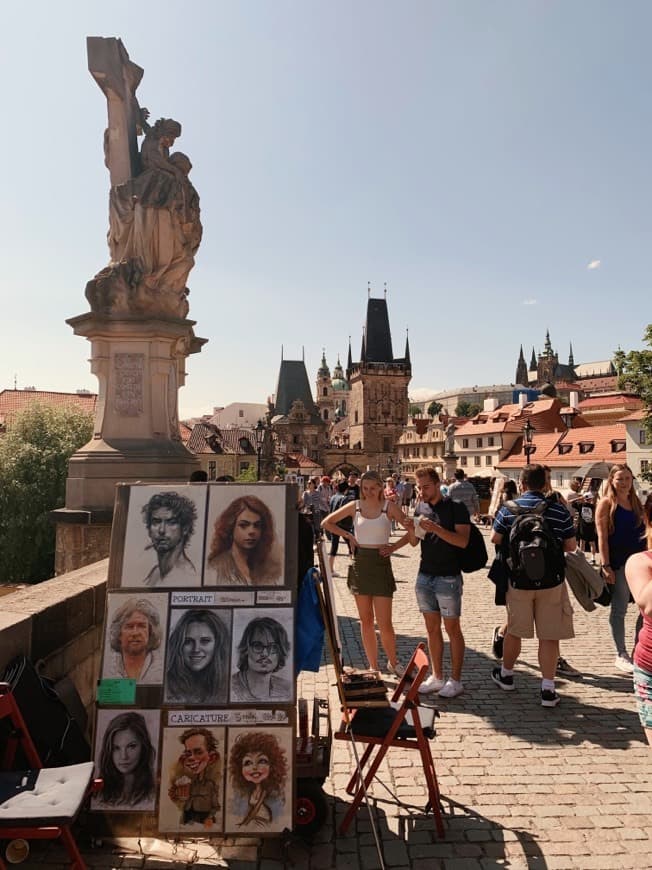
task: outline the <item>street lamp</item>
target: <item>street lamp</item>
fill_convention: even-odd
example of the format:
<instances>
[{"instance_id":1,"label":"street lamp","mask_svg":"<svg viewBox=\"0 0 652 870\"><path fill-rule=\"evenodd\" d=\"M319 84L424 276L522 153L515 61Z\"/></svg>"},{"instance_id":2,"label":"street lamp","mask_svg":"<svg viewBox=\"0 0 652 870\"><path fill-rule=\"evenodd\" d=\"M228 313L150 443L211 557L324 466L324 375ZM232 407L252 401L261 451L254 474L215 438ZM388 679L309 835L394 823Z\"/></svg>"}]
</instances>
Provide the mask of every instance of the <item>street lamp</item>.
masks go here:
<instances>
[{"instance_id":1,"label":"street lamp","mask_svg":"<svg viewBox=\"0 0 652 870\"><path fill-rule=\"evenodd\" d=\"M262 419L259 420L254 430L257 456L257 480L260 481L261 477L261 456L265 433L265 425Z\"/></svg>"},{"instance_id":2,"label":"street lamp","mask_svg":"<svg viewBox=\"0 0 652 870\"><path fill-rule=\"evenodd\" d=\"M533 427L530 420L528 417L523 427L524 451L526 458L526 464L530 465L530 457L535 449L533 442L533 435L536 430L534 426Z\"/></svg>"}]
</instances>

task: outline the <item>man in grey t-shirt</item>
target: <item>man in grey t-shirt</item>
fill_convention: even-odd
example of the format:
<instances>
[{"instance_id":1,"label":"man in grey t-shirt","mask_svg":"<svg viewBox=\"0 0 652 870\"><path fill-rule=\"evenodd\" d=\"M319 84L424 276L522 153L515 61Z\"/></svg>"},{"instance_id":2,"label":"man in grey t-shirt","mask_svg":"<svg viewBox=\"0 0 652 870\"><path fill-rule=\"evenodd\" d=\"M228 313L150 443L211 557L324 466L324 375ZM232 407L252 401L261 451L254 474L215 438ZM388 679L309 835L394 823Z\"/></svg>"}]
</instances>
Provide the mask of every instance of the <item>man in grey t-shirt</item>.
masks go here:
<instances>
[{"instance_id":1,"label":"man in grey t-shirt","mask_svg":"<svg viewBox=\"0 0 652 870\"><path fill-rule=\"evenodd\" d=\"M471 517L477 517L479 513L479 499L475 488L469 481L465 479L465 473L463 469L457 469L454 474L455 482L449 487L448 494L453 501L464 503Z\"/></svg>"}]
</instances>

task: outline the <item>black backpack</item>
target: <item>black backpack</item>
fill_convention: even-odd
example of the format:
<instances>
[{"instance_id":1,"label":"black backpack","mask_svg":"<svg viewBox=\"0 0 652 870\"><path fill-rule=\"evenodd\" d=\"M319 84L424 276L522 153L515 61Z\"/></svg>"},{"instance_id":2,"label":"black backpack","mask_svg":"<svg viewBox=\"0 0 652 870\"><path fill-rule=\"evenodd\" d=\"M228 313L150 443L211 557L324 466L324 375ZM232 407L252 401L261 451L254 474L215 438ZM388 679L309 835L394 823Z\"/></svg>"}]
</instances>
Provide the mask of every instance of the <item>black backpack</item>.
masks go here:
<instances>
[{"instance_id":1,"label":"black backpack","mask_svg":"<svg viewBox=\"0 0 652 870\"><path fill-rule=\"evenodd\" d=\"M465 549L461 550L459 559L461 571L465 573L473 572L481 569L485 567L488 559L488 555L483 535L477 526L470 522L470 534L468 543Z\"/></svg>"},{"instance_id":2,"label":"black backpack","mask_svg":"<svg viewBox=\"0 0 652 870\"><path fill-rule=\"evenodd\" d=\"M552 502L546 498L533 507L524 507L513 501L505 502L504 507L514 515L507 542L506 561L512 586L520 589L537 590L555 587L563 581L565 572L565 564L562 544L554 534L544 514Z\"/></svg>"}]
</instances>

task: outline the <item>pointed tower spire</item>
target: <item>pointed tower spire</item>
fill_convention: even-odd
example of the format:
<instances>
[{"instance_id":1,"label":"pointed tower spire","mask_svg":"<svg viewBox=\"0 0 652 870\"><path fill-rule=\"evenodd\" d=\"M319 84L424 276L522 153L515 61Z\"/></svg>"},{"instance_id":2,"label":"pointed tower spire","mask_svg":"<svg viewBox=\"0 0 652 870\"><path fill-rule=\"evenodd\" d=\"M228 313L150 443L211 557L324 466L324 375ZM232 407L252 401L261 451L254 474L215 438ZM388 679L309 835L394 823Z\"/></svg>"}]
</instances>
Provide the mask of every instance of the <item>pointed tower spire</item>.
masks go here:
<instances>
[{"instance_id":1,"label":"pointed tower spire","mask_svg":"<svg viewBox=\"0 0 652 870\"><path fill-rule=\"evenodd\" d=\"M520 384L524 386L528 386L529 381L527 365L525 359L522 344L520 347L520 352L517 364L515 379L515 384Z\"/></svg>"},{"instance_id":2,"label":"pointed tower spire","mask_svg":"<svg viewBox=\"0 0 652 870\"><path fill-rule=\"evenodd\" d=\"M371 298L371 283L372 282L368 281L368 288L367 286L368 292L368 298Z\"/></svg>"},{"instance_id":3,"label":"pointed tower spire","mask_svg":"<svg viewBox=\"0 0 652 870\"><path fill-rule=\"evenodd\" d=\"M544 356L552 356L553 354L550 337L548 328L546 331L546 336L544 348Z\"/></svg>"},{"instance_id":4,"label":"pointed tower spire","mask_svg":"<svg viewBox=\"0 0 652 870\"><path fill-rule=\"evenodd\" d=\"M387 282L384 282L384 297L386 300L387 296Z\"/></svg>"},{"instance_id":5,"label":"pointed tower spire","mask_svg":"<svg viewBox=\"0 0 652 870\"><path fill-rule=\"evenodd\" d=\"M351 337L349 334L348 352L347 365L347 376L348 378L353 366L352 360Z\"/></svg>"},{"instance_id":6,"label":"pointed tower spire","mask_svg":"<svg viewBox=\"0 0 652 870\"><path fill-rule=\"evenodd\" d=\"M534 347L533 346L529 369L531 371L536 371L537 369L537 360Z\"/></svg>"},{"instance_id":7,"label":"pointed tower spire","mask_svg":"<svg viewBox=\"0 0 652 870\"><path fill-rule=\"evenodd\" d=\"M570 367L574 367L574 358L573 353L572 342L571 341L570 346L568 364Z\"/></svg>"},{"instance_id":8,"label":"pointed tower spire","mask_svg":"<svg viewBox=\"0 0 652 870\"><path fill-rule=\"evenodd\" d=\"M365 363L366 359L366 326L363 326L362 342L361 346L360 361Z\"/></svg>"},{"instance_id":9,"label":"pointed tower spire","mask_svg":"<svg viewBox=\"0 0 652 870\"><path fill-rule=\"evenodd\" d=\"M408 364L409 363L411 362L410 358L409 339L409 329L406 328L406 335L405 356L405 360Z\"/></svg>"}]
</instances>

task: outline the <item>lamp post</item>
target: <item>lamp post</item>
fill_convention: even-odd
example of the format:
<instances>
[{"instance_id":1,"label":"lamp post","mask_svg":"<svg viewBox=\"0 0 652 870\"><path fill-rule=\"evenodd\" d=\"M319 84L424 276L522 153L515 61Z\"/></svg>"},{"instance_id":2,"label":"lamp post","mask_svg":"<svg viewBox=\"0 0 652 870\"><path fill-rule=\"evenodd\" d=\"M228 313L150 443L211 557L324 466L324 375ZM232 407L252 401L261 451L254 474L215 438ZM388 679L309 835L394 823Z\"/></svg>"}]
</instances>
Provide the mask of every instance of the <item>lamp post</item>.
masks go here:
<instances>
[{"instance_id":1,"label":"lamp post","mask_svg":"<svg viewBox=\"0 0 652 870\"><path fill-rule=\"evenodd\" d=\"M530 465L530 456L534 451L535 447L533 443L533 436L536 429L532 425L530 420L528 417L523 427L524 449L526 460L526 464Z\"/></svg>"},{"instance_id":2,"label":"lamp post","mask_svg":"<svg viewBox=\"0 0 652 870\"><path fill-rule=\"evenodd\" d=\"M259 419L254 430L257 456L257 480L260 481L261 477L261 456L265 433L265 425L262 419Z\"/></svg>"}]
</instances>

